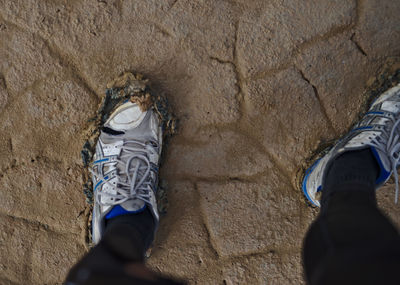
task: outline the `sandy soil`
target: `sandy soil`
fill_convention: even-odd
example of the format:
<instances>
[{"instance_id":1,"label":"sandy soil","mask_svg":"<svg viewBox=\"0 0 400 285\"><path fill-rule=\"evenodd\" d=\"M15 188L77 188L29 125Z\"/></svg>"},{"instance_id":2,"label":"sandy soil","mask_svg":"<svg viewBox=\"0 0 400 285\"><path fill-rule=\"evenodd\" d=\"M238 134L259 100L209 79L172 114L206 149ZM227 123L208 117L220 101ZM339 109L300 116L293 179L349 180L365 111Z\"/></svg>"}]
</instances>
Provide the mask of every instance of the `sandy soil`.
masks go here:
<instances>
[{"instance_id":1,"label":"sandy soil","mask_svg":"<svg viewBox=\"0 0 400 285\"><path fill-rule=\"evenodd\" d=\"M100 104L107 82L126 70L140 72L149 78L155 91L166 96L180 121L179 133L170 141L163 163L161 176L167 187L169 205L148 263L156 270L184 278L195 284L303 284L300 251L302 239L317 211L307 206L298 187L298 175L318 146L340 136L350 127L369 98L368 88L374 81L379 70L387 61L400 62L400 2L391 0L313 0L309 1L261 0L145 0L139 1L97 0L0 0L0 284L60 284L69 268L87 251L87 226L90 210L82 190L84 181L80 151L88 136L89 118L93 117ZM400 227L400 207L394 204L394 186L390 184L379 192L380 205Z\"/></svg>"}]
</instances>

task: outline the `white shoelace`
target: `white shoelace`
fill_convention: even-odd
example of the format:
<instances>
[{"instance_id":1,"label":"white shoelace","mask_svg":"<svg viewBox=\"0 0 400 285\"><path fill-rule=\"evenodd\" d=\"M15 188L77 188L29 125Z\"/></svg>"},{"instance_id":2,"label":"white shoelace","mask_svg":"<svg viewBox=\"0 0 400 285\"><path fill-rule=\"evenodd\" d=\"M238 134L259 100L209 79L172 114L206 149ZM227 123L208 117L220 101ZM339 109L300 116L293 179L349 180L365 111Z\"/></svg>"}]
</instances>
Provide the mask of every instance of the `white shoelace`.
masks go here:
<instances>
[{"instance_id":1,"label":"white shoelace","mask_svg":"<svg viewBox=\"0 0 400 285\"><path fill-rule=\"evenodd\" d=\"M124 171L119 170L118 177L118 181L115 185L106 179L100 173L96 173L90 168L90 172L95 176L97 181L103 180L102 181L108 184L116 190L116 194L104 192L101 189L97 191L95 197L96 201L103 205L112 206L120 204L132 199L139 199L146 203L150 203L150 192L152 188L151 175L150 177L151 166L149 158L150 152L154 152L153 146L134 140L130 140L123 143L120 154L116 161L109 165L112 167L116 167L117 162L123 165ZM104 202L99 198L102 196L106 198L110 198L111 202ZM128 181L126 182L121 178L125 175ZM136 161L135 165L131 167L132 161ZM128 146L129 145L136 145L136 147Z\"/></svg>"},{"instance_id":2,"label":"white shoelace","mask_svg":"<svg viewBox=\"0 0 400 285\"><path fill-rule=\"evenodd\" d=\"M395 197L395 202L397 205L399 193L399 182L397 168L399 164L400 158L399 152L400 148L400 140L399 142L400 134L400 130L397 129L400 123L400 118L396 119L398 120L393 119L389 119L393 122L393 126L390 131L383 129L382 131L382 135L374 138L370 144L370 146L374 147L387 155L391 165L391 171L393 172L395 181L395 190L396 188ZM387 143L386 144L381 141L387 139Z\"/></svg>"}]
</instances>

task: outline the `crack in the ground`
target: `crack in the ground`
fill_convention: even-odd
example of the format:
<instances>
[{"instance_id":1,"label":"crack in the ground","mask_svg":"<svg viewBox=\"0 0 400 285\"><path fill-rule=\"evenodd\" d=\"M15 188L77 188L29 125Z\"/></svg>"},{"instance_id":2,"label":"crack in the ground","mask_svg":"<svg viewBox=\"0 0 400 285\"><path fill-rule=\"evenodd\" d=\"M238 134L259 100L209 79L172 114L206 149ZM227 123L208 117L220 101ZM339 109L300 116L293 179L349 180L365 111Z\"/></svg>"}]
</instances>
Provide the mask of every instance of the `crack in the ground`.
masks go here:
<instances>
[{"instance_id":1,"label":"crack in the ground","mask_svg":"<svg viewBox=\"0 0 400 285\"><path fill-rule=\"evenodd\" d=\"M244 77L240 69L239 57L238 50L238 42L239 26L240 22L239 20L235 22L234 47L233 45L233 64L234 70L236 77L236 85L238 89L238 91L236 95L236 99L239 105L240 115L239 121L240 120L241 120L246 112L244 101L243 87Z\"/></svg>"},{"instance_id":2,"label":"crack in the ground","mask_svg":"<svg viewBox=\"0 0 400 285\"><path fill-rule=\"evenodd\" d=\"M321 35L317 35L306 41L300 44L292 50L291 55L283 62L276 67L260 71L246 78L245 77L245 81L255 80L274 75L282 71L287 69L291 66L293 66L293 63L298 56L303 52L309 48L317 44L322 41L326 41L334 37L344 33L350 31L354 28L355 24L354 22L346 25L334 27L326 33Z\"/></svg>"},{"instance_id":3,"label":"crack in the ground","mask_svg":"<svg viewBox=\"0 0 400 285\"><path fill-rule=\"evenodd\" d=\"M199 210L201 214L201 219L204 227L207 234L208 239L208 243L211 249L217 258L221 257L220 256L220 254L218 251L213 238L207 221L207 217L203 212L202 207L200 202L199 204ZM193 183L193 186L195 190L198 202L199 201L201 201L200 192L198 188L197 183Z\"/></svg>"},{"instance_id":4,"label":"crack in the ground","mask_svg":"<svg viewBox=\"0 0 400 285\"><path fill-rule=\"evenodd\" d=\"M231 254L231 255L223 257L222 260L227 261L239 261L244 258L248 258L255 257L253 258L262 257L266 255L274 255L278 256L282 254L289 254L295 252L299 250L299 247L295 245L291 245L293 246L286 246L288 247L280 246L267 246L260 249L255 250L242 253Z\"/></svg>"},{"instance_id":5,"label":"crack in the ground","mask_svg":"<svg viewBox=\"0 0 400 285\"><path fill-rule=\"evenodd\" d=\"M7 82L3 73L0 73L0 85L5 89L9 96L9 94L10 94Z\"/></svg>"},{"instance_id":6,"label":"crack in the ground","mask_svg":"<svg viewBox=\"0 0 400 285\"><path fill-rule=\"evenodd\" d=\"M246 112L244 104L244 99L243 88L244 76L243 76L241 71L240 70L239 58L237 46L238 39L239 21L236 21L235 24L234 45L233 46L233 60L223 60L217 57L213 56L209 56L209 59L217 62L220 64L228 64L232 66L235 74L236 83L235 84L237 88L237 91L235 95L236 102L238 103L239 107L239 112L240 116L238 120L240 121L243 117L243 116Z\"/></svg>"},{"instance_id":7,"label":"crack in the ground","mask_svg":"<svg viewBox=\"0 0 400 285\"><path fill-rule=\"evenodd\" d=\"M18 220L23 222L24 223L32 225L36 227L37 227L38 231L40 229L48 230L50 229L50 225L34 220L31 220L23 217L19 217L14 215L12 215L5 213L0 213L0 215L2 215L13 220Z\"/></svg>"},{"instance_id":8,"label":"crack in the ground","mask_svg":"<svg viewBox=\"0 0 400 285\"><path fill-rule=\"evenodd\" d=\"M7 165L0 170L0 178L2 178L8 174L11 170L17 169L23 167L31 167L32 164L36 164L40 163L55 166L61 166L65 163L61 160L57 160L43 155L37 155L27 159L31 161L30 162L22 161L18 162L15 158ZM12 145L12 139L11 137L10 142ZM73 181L78 182L78 181L73 180Z\"/></svg>"},{"instance_id":9,"label":"crack in the ground","mask_svg":"<svg viewBox=\"0 0 400 285\"><path fill-rule=\"evenodd\" d=\"M362 13L363 7L363 0L356 0L356 5L355 9L356 13L355 19L353 27L356 28L360 25L360 18ZM367 57L368 56L364 49L362 47L355 39L355 31L350 38L351 41L353 42L357 49L362 55Z\"/></svg>"},{"instance_id":10,"label":"crack in the ground","mask_svg":"<svg viewBox=\"0 0 400 285\"><path fill-rule=\"evenodd\" d=\"M211 56L209 56L209 59L216 61L220 64L228 64L234 66L235 66L234 62L227 60L223 60L217 57Z\"/></svg>"},{"instance_id":11,"label":"crack in the ground","mask_svg":"<svg viewBox=\"0 0 400 285\"><path fill-rule=\"evenodd\" d=\"M322 113L328 125L329 129L333 132L336 137L337 133L337 132L333 125L333 124L330 118L329 117L326 109L323 102L322 101L317 88L314 84L311 83L310 79L307 78L304 73L300 68L297 68L297 69L303 80L309 84L312 88L314 92L314 95L317 100L320 107Z\"/></svg>"},{"instance_id":12,"label":"crack in the ground","mask_svg":"<svg viewBox=\"0 0 400 285\"><path fill-rule=\"evenodd\" d=\"M357 49L362 55L367 57L368 56L367 54L361 46L355 39L354 36L355 38L355 33L353 33L350 39L353 43Z\"/></svg>"},{"instance_id":13,"label":"crack in the ground","mask_svg":"<svg viewBox=\"0 0 400 285\"><path fill-rule=\"evenodd\" d=\"M42 230L56 234L61 235L67 235L71 234L76 235L80 233L72 232L68 229L64 231L60 229L55 228L55 227L45 223L36 220L32 220L24 217L12 215L8 213L0 212L0 216L6 217L15 221L20 221L20 222L34 226L38 230Z\"/></svg>"},{"instance_id":14,"label":"crack in the ground","mask_svg":"<svg viewBox=\"0 0 400 285\"><path fill-rule=\"evenodd\" d=\"M250 82L250 81L262 79L266 77L270 77L275 75L279 73L288 69L293 66L292 59L291 59L288 61L283 63L276 68L274 68L263 71L258 72L253 75L249 76L250 77L245 78L245 82Z\"/></svg>"},{"instance_id":15,"label":"crack in the ground","mask_svg":"<svg viewBox=\"0 0 400 285\"><path fill-rule=\"evenodd\" d=\"M10 154L13 154L14 150L12 138L8 138L10 139L8 140L9 146Z\"/></svg>"},{"instance_id":16,"label":"crack in the ground","mask_svg":"<svg viewBox=\"0 0 400 285\"><path fill-rule=\"evenodd\" d=\"M326 41L334 37L344 33L353 29L356 23L352 22L348 24L331 28L327 33L321 35L317 35L313 37L309 40L302 43L301 43L295 51L295 57L306 49L322 41Z\"/></svg>"},{"instance_id":17,"label":"crack in the ground","mask_svg":"<svg viewBox=\"0 0 400 285\"><path fill-rule=\"evenodd\" d=\"M146 21L147 23L151 25L160 32L163 36L168 37L175 37L174 33L170 31L169 31L164 27L157 23L152 21Z\"/></svg>"},{"instance_id":18,"label":"crack in the ground","mask_svg":"<svg viewBox=\"0 0 400 285\"><path fill-rule=\"evenodd\" d=\"M173 8L177 3L179 0L174 0L174 1L170 6L168 9L169 12L172 8L173 10Z\"/></svg>"}]
</instances>

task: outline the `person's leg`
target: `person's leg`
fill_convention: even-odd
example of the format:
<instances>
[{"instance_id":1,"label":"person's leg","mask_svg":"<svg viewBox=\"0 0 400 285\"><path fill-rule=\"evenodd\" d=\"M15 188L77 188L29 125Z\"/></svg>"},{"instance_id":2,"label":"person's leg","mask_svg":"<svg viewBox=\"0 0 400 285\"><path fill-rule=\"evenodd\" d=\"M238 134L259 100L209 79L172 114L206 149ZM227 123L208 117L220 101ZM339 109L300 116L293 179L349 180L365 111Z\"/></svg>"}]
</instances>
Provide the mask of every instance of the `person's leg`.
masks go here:
<instances>
[{"instance_id":1,"label":"person's leg","mask_svg":"<svg viewBox=\"0 0 400 285\"><path fill-rule=\"evenodd\" d=\"M177 284L162 277L146 268L144 264L145 253L152 242L159 220L156 197L158 182L159 160L162 148L163 135L161 119L153 106L147 106L150 101L148 94L143 93L146 81L141 82L141 76L136 76L132 74L126 74L114 81L119 83L111 93L115 92L119 94L121 101L109 115L101 128L96 145L96 150L89 170L92 175L94 202L92 216L92 242L97 245L70 271L66 284ZM124 88L118 85L125 81ZM147 100L142 101L145 95Z\"/></svg>"},{"instance_id":2,"label":"person's leg","mask_svg":"<svg viewBox=\"0 0 400 285\"><path fill-rule=\"evenodd\" d=\"M153 241L155 226L153 215L147 209L141 213L117 216L107 221L105 232L100 242L70 270L66 283L67 285L114 284L183 284L162 277L146 268L143 264L145 253Z\"/></svg>"},{"instance_id":3,"label":"person's leg","mask_svg":"<svg viewBox=\"0 0 400 285\"><path fill-rule=\"evenodd\" d=\"M397 272L400 267L400 238L398 232L390 222L377 208L375 196L375 190L386 182L393 173L397 184L397 169L400 159L400 84L383 93L374 101L369 110L353 129L338 141L329 152L311 166L306 172L303 180L302 189L307 199L315 206L321 206L320 215L310 228L304 242L303 259L306 278L309 284L400 284L400 276ZM318 193L323 193L320 201L318 197ZM396 201L398 192L396 187Z\"/></svg>"},{"instance_id":4,"label":"person's leg","mask_svg":"<svg viewBox=\"0 0 400 285\"><path fill-rule=\"evenodd\" d=\"M370 149L345 153L334 160L327 172L325 181L323 186L320 215L310 228L304 242L303 253L303 261L307 280L309 284L358 284L363 281L363 284L400 284L400 276L395 268L400 268L400 237L396 229L377 207L375 196L375 181L379 173L379 167Z\"/></svg>"},{"instance_id":5,"label":"person's leg","mask_svg":"<svg viewBox=\"0 0 400 285\"><path fill-rule=\"evenodd\" d=\"M107 244L107 247L111 249L117 256L124 260L134 262L143 262L146 251L150 246L154 238L155 226L154 218L149 210L146 208L143 212L136 214L121 215L108 220L107 219L106 228L103 238L103 242Z\"/></svg>"}]
</instances>

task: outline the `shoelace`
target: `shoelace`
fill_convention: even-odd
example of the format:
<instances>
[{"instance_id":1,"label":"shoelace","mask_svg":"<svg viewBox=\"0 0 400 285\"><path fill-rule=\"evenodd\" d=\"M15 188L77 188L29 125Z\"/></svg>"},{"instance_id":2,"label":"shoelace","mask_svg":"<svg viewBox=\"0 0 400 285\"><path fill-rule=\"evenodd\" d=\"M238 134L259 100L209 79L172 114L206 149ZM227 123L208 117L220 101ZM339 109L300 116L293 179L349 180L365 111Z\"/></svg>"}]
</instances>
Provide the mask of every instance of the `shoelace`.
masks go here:
<instances>
[{"instance_id":1,"label":"shoelace","mask_svg":"<svg viewBox=\"0 0 400 285\"><path fill-rule=\"evenodd\" d=\"M111 182L106 180L101 174L90 169L90 172L95 176L97 181L103 180L106 183L115 188L116 194L107 193L100 190L96 193L95 198L98 203L109 206L121 204L130 199L138 199L143 201L146 203L150 203L150 193L152 185L150 174L151 168L149 157L149 153L155 151L152 145L147 144L134 140L128 140L130 141L125 141L121 147L121 151L119 156L114 164L115 168L117 163L121 163L125 170L118 173L119 179L115 186ZM113 202L102 202L100 198L101 196L111 198ZM124 182L120 177L126 175L128 181ZM131 168L131 165L134 160L136 161L135 167ZM127 146L129 145L135 145L138 147Z\"/></svg>"},{"instance_id":2,"label":"shoelace","mask_svg":"<svg viewBox=\"0 0 400 285\"><path fill-rule=\"evenodd\" d=\"M396 188L395 197L395 202L397 205L399 193L399 182L397 168L399 164L400 158L399 152L400 148L400 140L399 142L400 134L400 130L397 129L400 123L400 117L396 119L388 118L393 122L393 126L390 131L385 129L382 130L382 135L374 138L370 144L370 146L374 147L387 155L391 165L391 171L393 172L395 181L395 190ZM381 142L387 138L387 143Z\"/></svg>"}]
</instances>

